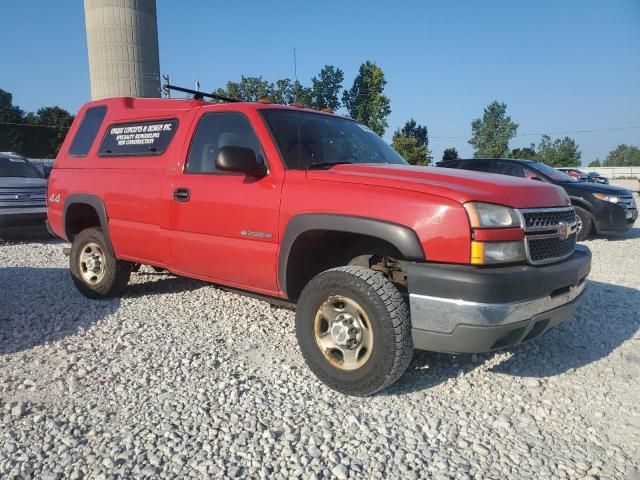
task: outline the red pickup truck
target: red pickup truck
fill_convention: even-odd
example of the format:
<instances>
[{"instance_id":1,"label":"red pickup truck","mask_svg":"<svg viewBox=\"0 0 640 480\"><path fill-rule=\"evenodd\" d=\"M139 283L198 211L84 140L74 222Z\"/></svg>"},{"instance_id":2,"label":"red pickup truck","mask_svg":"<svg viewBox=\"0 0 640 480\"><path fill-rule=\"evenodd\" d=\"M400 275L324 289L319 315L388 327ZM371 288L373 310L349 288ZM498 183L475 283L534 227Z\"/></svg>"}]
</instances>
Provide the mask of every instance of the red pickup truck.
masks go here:
<instances>
[{"instance_id":1,"label":"red pickup truck","mask_svg":"<svg viewBox=\"0 0 640 480\"><path fill-rule=\"evenodd\" d=\"M570 316L575 310L590 271L591 255L587 248L576 245L576 219L567 195L560 187L511 177L445 169L410 166L385 142L364 125L348 118L307 108L260 103L215 103L196 100L115 98L88 103L79 112L58 155L48 185L48 220L54 233L72 242L70 261L71 278L81 293L95 299L123 294L134 264L149 265L187 276L297 304L296 329L300 350L311 370L330 387L347 394L368 395L392 385L409 365L414 348L443 352L484 352L511 346L538 337Z\"/></svg>"}]
</instances>

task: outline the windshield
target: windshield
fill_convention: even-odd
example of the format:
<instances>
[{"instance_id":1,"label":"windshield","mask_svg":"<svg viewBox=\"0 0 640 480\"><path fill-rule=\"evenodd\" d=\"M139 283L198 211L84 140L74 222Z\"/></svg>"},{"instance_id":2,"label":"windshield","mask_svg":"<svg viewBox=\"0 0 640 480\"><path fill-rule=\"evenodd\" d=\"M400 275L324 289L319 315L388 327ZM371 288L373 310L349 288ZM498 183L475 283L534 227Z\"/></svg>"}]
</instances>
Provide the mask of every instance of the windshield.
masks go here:
<instances>
[{"instance_id":1,"label":"windshield","mask_svg":"<svg viewBox=\"0 0 640 480\"><path fill-rule=\"evenodd\" d=\"M565 173L555 169L543 163L538 162L528 165L531 167L545 175L550 178L554 181L562 183L571 182L578 182L578 180Z\"/></svg>"},{"instance_id":2,"label":"windshield","mask_svg":"<svg viewBox=\"0 0 640 480\"><path fill-rule=\"evenodd\" d=\"M13 177L36 178L43 178L43 176L39 169L32 164L24 159L12 157L0 157L0 177Z\"/></svg>"},{"instance_id":3,"label":"windshield","mask_svg":"<svg viewBox=\"0 0 640 480\"><path fill-rule=\"evenodd\" d=\"M405 160L380 137L367 127L355 121L328 115L281 109L266 109L260 110L267 123L276 142L284 161L289 169L304 169L315 166L339 163L371 163L406 164Z\"/></svg>"}]
</instances>

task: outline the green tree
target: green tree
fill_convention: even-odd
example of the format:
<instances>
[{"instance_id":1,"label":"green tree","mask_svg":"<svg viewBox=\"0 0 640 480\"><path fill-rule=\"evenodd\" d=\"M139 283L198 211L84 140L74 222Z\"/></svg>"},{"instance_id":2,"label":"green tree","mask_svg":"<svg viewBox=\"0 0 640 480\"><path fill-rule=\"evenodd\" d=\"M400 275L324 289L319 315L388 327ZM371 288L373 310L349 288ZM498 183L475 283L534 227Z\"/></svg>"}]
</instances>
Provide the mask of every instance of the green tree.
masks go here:
<instances>
[{"instance_id":1,"label":"green tree","mask_svg":"<svg viewBox=\"0 0 640 480\"><path fill-rule=\"evenodd\" d=\"M506 104L495 101L484 109L483 117L473 120L471 124L472 132L472 138L468 141L475 149L474 158L501 158L509 155L509 142L517 133L518 124L512 122L510 117L506 115Z\"/></svg>"},{"instance_id":2,"label":"green tree","mask_svg":"<svg viewBox=\"0 0 640 480\"><path fill-rule=\"evenodd\" d=\"M428 131L426 126L418 125L414 119L409 119L401 129L396 130L393 135L392 142L392 147L409 163L413 165L428 165L432 159L431 153L428 147Z\"/></svg>"},{"instance_id":3,"label":"green tree","mask_svg":"<svg viewBox=\"0 0 640 480\"><path fill-rule=\"evenodd\" d=\"M535 144L531 143L530 147L516 148L512 150L511 149L510 158L518 159L535 160L537 159L537 154L535 148Z\"/></svg>"},{"instance_id":4,"label":"green tree","mask_svg":"<svg viewBox=\"0 0 640 480\"><path fill-rule=\"evenodd\" d=\"M447 161L445 160L450 160L459 159L459 155L457 150L454 146L449 148L445 149L443 153L442 160Z\"/></svg>"},{"instance_id":5,"label":"green tree","mask_svg":"<svg viewBox=\"0 0 640 480\"><path fill-rule=\"evenodd\" d=\"M418 124L413 118L406 122L402 129L398 130L394 133L394 136L401 134L404 135L411 136L417 139L418 143L428 147L429 142L428 137L428 131L427 127Z\"/></svg>"},{"instance_id":6,"label":"green tree","mask_svg":"<svg viewBox=\"0 0 640 480\"><path fill-rule=\"evenodd\" d=\"M19 124L24 123L25 112L21 110L18 106L13 104L13 98L12 94L4 90L0 89L0 151L11 151L19 153L23 151L25 141L23 131Z\"/></svg>"},{"instance_id":7,"label":"green tree","mask_svg":"<svg viewBox=\"0 0 640 480\"><path fill-rule=\"evenodd\" d=\"M46 126L49 130L48 138L46 144L42 146L45 148L45 153L42 158L47 158L56 156L61 145L65 138L74 118L69 112L57 106L45 107L39 109L36 114L34 124ZM37 155L32 156L37 157Z\"/></svg>"},{"instance_id":8,"label":"green tree","mask_svg":"<svg viewBox=\"0 0 640 480\"><path fill-rule=\"evenodd\" d=\"M418 140L414 137L406 135L400 135L396 136L394 135L392 146L410 165L429 165L431 158L429 149L425 146L420 144Z\"/></svg>"},{"instance_id":9,"label":"green tree","mask_svg":"<svg viewBox=\"0 0 640 480\"><path fill-rule=\"evenodd\" d=\"M342 100L351 117L366 124L370 128L379 135L383 135L388 125L386 118L391 113L390 102L389 98L383 93L386 82L382 69L370 60L360 66L358 74L354 80L353 85L350 89L343 92Z\"/></svg>"},{"instance_id":10,"label":"green tree","mask_svg":"<svg viewBox=\"0 0 640 480\"><path fill-rule=\"evenodd\" d=\"M310 88L303 86L300 82L291 80L287 78L272 83L266 80L261 76L257 77L248 77L242 76L240 82L228 81L225 88L219 88L213 93L240 99L244 101L250 101L254 102L262 98L267 98L274 103L287 104L298 102L308 106L311 104L311 98L312 92Z\"/></svg>"},{"instance_id":11,"label":"green tree","mask_svg":"<svg viewBox=\"0 0 640 480\"><path fill-rule=\"evenodd\" d=\"M624 144L620 144L613 150L609 153L603 163L603 166L640 166L640 149L637 147Z\"/></svg>"},{"instance_id":12,"label":"green tree","mask_svg":"<svg viewBox=\"0 0 640 480\"><path fill-rule=\"evenodd\" d=\"M327 108L336 111L341 105L339 97L340 92L343 88L342 83L344 79L344 71L331 65L325 65L321 70L318 77L312 77L311 100L310 105L314 108L322 109Z\"/></svg>"},{"instance_id":13,"label":"green tree","mask_svg":"<svg viewBox=\"0 0 640 480\"><path fill-rule=\"evenodd\" d=\"M549 135L543 135L539 144L537 156L539 160L553 167L566 167L579 166L580 162L581 154L575 141L571 138L566 136L561 139L556 139L552 141Z\"/></svg>"},{"instance_id":14,"label":"green tree","mask_svg":"<svg viewBox=\"0 0 640 480\"><path fill-rule=\"evenodd\" d=\"M587 165L590 167L601 167L602 165L599 159L597 157L596 159L592 161Z\"/></svg>"},{"instance_id":15,"label":"green tree","mask_svg":"<svg viewBox=\"0 0 640 480\"><path fill-rule=\"evenodd\" d=\"M297 80L293 82L291 93L293 101L288 103L298 102L306 106L312 106L312 91L309 87L305 87Z\"/></svg>"},{"instance_id":16,"label":"green tree","mask_svg":"<svg viewBox=\"0 0 640 480\"><path fill-rule=\"evenodd\" d=\"M278 80L276 81L271 94L269 98L273 102L279 104L288 104L294 102L293 93L293 87L291 79L285 78L287 79Z\"/></svg>"},{"instance_id":17,"label":"green tree","mask_svg":"<svg viewBox=\"0 0 640 480\"><path fill-rule=\"evenodd\" d=\"M296 102L298 102L310 107L311 101L311 89L304 87L299 81L292 81L288 78L276 81L275 85L272 89L272 93L269 97L272 102L280 104L290 104Z\"/></svg>"},{"instance_id":18,"label":"green tree","mask_svg":"<svg viewBox=\"0 0 640 480\"><path fill-rule=\"evenodd\" d=\"M248 77L242 76L240 81L238 82L231 81L227 82L226 88L219 88L214 93L235 98L238 98L245 101L256 101L261 98L269 98L273 92L273 84L263 79L263 76L255 77Z\"/></svg>"},{"instance_id":19,"label":"green tree","mask_svg":"<svg viewBox=\"0 0 640 480\"><path fill-rule=\"evenodd\" d=\"M12 94L0 89L0 151L12 151L33 158L51 158L55 157L65 137L74 117L65 110L56 106L40 108L36 113L26 113L12 103Z\"/></svg>"}]
</instances>

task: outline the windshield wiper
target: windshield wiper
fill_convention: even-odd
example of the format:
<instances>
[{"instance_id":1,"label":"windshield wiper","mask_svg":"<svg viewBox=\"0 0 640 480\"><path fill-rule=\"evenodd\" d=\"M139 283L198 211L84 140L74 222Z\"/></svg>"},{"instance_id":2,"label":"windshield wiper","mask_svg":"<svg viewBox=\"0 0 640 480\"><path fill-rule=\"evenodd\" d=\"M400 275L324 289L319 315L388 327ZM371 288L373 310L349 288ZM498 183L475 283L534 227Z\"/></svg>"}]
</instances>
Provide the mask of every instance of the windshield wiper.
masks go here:
<instances>
[{"instance_id":1,"label":"windshield wiper","mask_svg":"<svg viewBox=\"0 0 640 480\"><path fill-rule=\"evenodd\" d=\"M347 164L351 164L354 162L346 161L336 161L334 162L314 162L310 163L307 167L308 171L310 169L314 169L329 168L336 165Z\"/></svg>"}]
</instances>

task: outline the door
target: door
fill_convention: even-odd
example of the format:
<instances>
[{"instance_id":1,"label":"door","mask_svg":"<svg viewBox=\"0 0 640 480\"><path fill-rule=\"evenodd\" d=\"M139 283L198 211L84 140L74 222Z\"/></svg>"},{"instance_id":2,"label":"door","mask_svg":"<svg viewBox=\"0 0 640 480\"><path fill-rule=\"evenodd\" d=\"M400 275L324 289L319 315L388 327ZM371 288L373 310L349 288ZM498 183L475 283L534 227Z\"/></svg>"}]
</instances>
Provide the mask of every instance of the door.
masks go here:
<instances>
[{"instance_id":1,"label":"door","mask_svg":"<svg viewBox=\"0 0 640 480\"><path fill-rule=\"evenodd\" d=\"M181 273L240 288L245 288L273 295L278 294L276 269L278 245L278 223L282 176L281 169L271 168L266 176L257 178L240 173L218 171L215 166L215 159L220 149L226 146L238 146L252 149L266 161L264 150L247 116L239 112L225 111L204 113L198 121L182 171L177 173L173 181L171 207L171 228L172 270Z\"/></svg>"}]
</instances>

